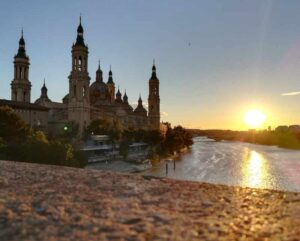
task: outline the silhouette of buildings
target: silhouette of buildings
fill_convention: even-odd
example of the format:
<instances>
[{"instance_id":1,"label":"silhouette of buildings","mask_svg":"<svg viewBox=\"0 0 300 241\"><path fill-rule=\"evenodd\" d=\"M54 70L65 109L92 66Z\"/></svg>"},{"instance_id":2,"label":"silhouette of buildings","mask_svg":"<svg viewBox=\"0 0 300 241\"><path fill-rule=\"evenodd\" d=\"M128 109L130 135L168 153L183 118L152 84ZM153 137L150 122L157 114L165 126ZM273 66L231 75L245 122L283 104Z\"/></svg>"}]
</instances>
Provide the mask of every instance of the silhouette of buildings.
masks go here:
<instances>
[{"instance_id":1,"label":"silhouette of buildings","mask_svg":"<svg viewBox=\"0 0 300 241\"><path fill-rule=\"evenodd\" d=\"M68 77L69 81L69 90L62 100L62 102L55 102L49 99L48 92L45 81L41 89L41 96L33 103L31 103L31 83L29 79L29 58L26 53L25 42L23 35L23 31L20 39L18 52L14 58L14 78L11 83L11 101L7 100L0 100L0 105L8 105L18 112L29 125L33 126L37 126L53 133L61 132L65 123L73 121L78 124L81 134L84 129L92 120L101 119L117 120L123 128L144 129L152 129L159 130L160 126L160 111L159 80L156 74L156 66L153 62L152 73L149 82L148 113L144 106L140 95L135 109L129 104L126 90L123 96L119 89L115 94L116 89L111 68L108 74L108 80L105 82L99 61L98 69L96 71L96 80L91 82L88 70L88 58L89 50L84 40L84 29L82 25L80 16L80 22L77 31L77 37L75 42L72 46L72 68Z\"/></svg>"}]
</instances>

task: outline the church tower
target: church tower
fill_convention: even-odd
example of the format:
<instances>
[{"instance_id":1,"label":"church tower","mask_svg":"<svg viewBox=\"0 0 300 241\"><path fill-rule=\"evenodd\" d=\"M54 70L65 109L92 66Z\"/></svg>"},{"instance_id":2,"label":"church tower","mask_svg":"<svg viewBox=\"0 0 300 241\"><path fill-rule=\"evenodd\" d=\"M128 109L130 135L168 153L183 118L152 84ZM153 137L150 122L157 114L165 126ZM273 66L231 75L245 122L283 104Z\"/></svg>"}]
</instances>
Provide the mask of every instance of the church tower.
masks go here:
<instances>
[{"instance_id":1,"label":"church tower","mask_svg":"<svg viewBox=\"0 0 300 241\"><path fill-rule=\"evenodd\" d=\"M109 76L107 84L109 93L111 97L111 102L112 104L115 100L115 84L113 80L111 68L111 65L110 67Z\"/></svg>"},{"instance_id":2,"label":"church tower","mask_svg":"<svg viewBox=\"0 0 300 241\"><path fill-rule=\"evenodd\" d=\"M14 57L14 78L11 83L11 100L13 101L28 102L30 103L31 90L31 83L29 80L29 58L26 54L25 43L25 41L23 37L23 31L22 29L21 37L19 41L19 47L18 52Z\"/></svg>"},{"instance_id":3,"label":"church tower","mask_svg":"<svg viewBox=\"0 0 300 241\"><path fill-rule=\"evenodd\" d=\"M148 107L148 113L150 128L152 129L159 130L160 126L160 106L159 87L159 80L156 75L156 70L155 63L153 63L152 71L152 75L149 81L149 88Z\"/></svg>"},{"instance_id":4,"label":"church tower","mask_svg":"<svg viewBox=\"0 0 300 241\"><path fill-rule=\"evenodd\" d=\"M77 29L77 36L76 43L72 47L72 68L71 72L69 76L69 92L68 115L68 120L73 121L79 124L80 135L81 134L90 121L90 112L89 89L90 79L88 71L88 48L85 44L83 35L84 31L81 22L81 16L80 19L80 23Z\"/></svg>"}]
</instances>

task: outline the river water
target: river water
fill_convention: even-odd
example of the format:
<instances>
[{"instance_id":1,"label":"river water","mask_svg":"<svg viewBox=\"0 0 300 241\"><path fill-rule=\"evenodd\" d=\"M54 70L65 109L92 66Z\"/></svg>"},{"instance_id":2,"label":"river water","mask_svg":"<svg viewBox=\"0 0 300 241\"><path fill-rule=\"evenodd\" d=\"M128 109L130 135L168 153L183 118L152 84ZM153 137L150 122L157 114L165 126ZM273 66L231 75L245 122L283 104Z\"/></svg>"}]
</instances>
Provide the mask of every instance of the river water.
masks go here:
<instances>
[{"instance_id":1,"label":"river water","mask_svg":"<svg viewBox=\"0 0 300 241\"><path fill-rule=\"evenodd\" d=\"M168 163L168 174L166 174L166 163L160 163L145 171L142 174L173 178L178 179L198 181L219 184L224 184L258 188L264 188L294 191L300 192L300 151L290 150L280 148L273 146L267 146L245 143L224 141L220 142L216 142L205 137L195 137L194 144L189 152L185 154L177 161L175 171L172 163Z\"/></svg>"}]
</instances>

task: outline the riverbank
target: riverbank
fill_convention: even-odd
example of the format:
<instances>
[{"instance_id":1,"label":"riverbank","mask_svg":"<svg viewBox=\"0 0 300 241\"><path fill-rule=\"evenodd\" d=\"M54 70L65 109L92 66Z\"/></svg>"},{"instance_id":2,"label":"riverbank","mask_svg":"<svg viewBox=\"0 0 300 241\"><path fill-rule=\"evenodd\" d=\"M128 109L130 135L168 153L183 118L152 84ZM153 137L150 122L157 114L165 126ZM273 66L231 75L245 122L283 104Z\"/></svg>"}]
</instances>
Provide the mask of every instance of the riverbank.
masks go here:
<instances>
[{"instance_id":1,"label":"riverbank","mask_svg":"<svg viewBox=\"0 0 300 241\"><path fill-rule=\"evenodd\" d=\"M43 165L0 161L0 240L172 240L255 240L259 239L296 240L300 235L300 193L296 193L259 189L253 189L193 182L126 174Z\"/></svg>"},{"instance_id":2,"label":"riverbank","mask_svg":"<svg viewBox=\"0 0 300 241\"><path fill-rule=\"evenodd\" d=\"M264 145L269 146L275 146L288 149L295 150L300 150L300 132L295 132L288 129L284 130L280 129L272 130L255 130L243 131L221 130L200 130L192 132L195 136L203 136L207 137L216 141L220 141L224 140L229 141L236 141L248 143Z\"/></svg>"}]
</instances>

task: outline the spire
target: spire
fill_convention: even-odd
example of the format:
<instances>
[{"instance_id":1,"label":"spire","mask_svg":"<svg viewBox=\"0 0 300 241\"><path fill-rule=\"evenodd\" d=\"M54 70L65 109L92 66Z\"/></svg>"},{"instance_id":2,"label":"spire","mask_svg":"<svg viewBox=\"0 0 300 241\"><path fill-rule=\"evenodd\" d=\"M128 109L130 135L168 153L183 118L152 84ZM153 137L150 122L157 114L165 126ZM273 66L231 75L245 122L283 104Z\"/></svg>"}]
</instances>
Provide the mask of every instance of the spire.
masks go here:
<instances>
[{"instance_id":1,"label":"spire","mask_svg":"<svg viewBox=\"0 0 300 241\"><path fill-rule=\"evenodd\" d=\"M156 72L155 59L153 59L153 63L152 72Z\"/></svg>"},{"instance_id":2,"label":"spire","mask_svg":"<svg viewBox=\"0 0 300 241\"><path fill-rule=\"evenodd\" d=\"M141 106L142 106L142 101L141 94L139 94L138 105Z\"/></svg>"},{"instance_id":3,"label":"spire","mask_svg":"<svg viewBox=\"0 0 300 241\"><path fill-rule=\"evenodd\" d=\"M21 45L25 45L25 43L23 35L23 27L21 30L21 37L19 43Z\"/></svg>"},{"instance_id":4,"label":"spire","mask_svg":"<svg viewBox=\"0 0 300 241\"><path fill-rule=\"evenodd\" d=\"M21 36L19 41L19 45L18 52L16 56L16 57L23 58L27 58L26 53L25 45L25 41L23 35L23 27L21 30Z\"/></svg>"},{"instance_id":5,"label":"spire","mask_svg":"<svg viewBox=\"0 0 300 241\"><path fill-rule=\"evenodd\" d=\"M80 21L79 25L77 29L77 33L79 34L83 34L84 31L81 23L81 13L80 15Z\"/></svg>"},{"instance_id":6,"label":"spire","mask_svg":"<svg viewBox=\"0 0 300 241\"><path fill-rule=\"evenodd\" d=\"M154 80L152 79L158 80L157 75L156 77L156 72L155 59L153 59L152 74L150 79L151 79Z\"/></svg>"},{"instance_id":7,"label":"spire","mask_svg":"<svg viewBox=\"0 0 300 241\"><path fill-rule=\"evenodd\" d=\"M122 103L122 95L119 89L119 88L118 86L118 90L116 94L116 102L118 103Z\"/></svg>"},{"instance_id":8,"label":"spire","mask_svg":"<svg viewBox=\"0 0 300 241\"><path fill-rule=\"evenodd\" d=\"M100 67L100 60L99 58L98 64L98 68L96 72L96 81L98 82L102 82L103 80L103 73Z\"/></svg>"},{"instance_id":9,"label":"spire","mask_svg":"<svg viewBox=\"0 0 300 241\"><path fill-rule=\"evenodd\" d=\"M125 91L123 98L123 102L126 104L128 104L128 97L126 92L126 88Z\"/></svg>"},{"instance_id":10,"label":"spire","mask_svg":"<svg viewBox=\"0 0 300 241\"><path fill-rule=\"evenodd\" d=\"M112 76L111 64L110 67L109 75Z\"/></svg>"},{"instance_id":11,"label":"spire","mask_svg":"<svg viewBox=\"0 0 300 241\"><path fill-rule=\"evenodd\" d=\"M81 14L80 16L80 21L79 25L77 29L77 34L76 45L81 45L85 46L84 41L84 40L83 36L84 30L81 23Z\"/></svg>"},{"instance_id":12,"label":"spire","mask_svg":"<svg viewBox=\"0 0 300 241\"><path fill-rule=\"evenodd\" d=\"M114 85L113 79L112 75L114 74L112 74L111 65L110 66L109 76L107 84L111 84Z\"/></svg>"},{"instance_id":13,"label":"spire","mask_svg":"<svg viewBox=\"0 0 300 241\"><path fill-rule=\"evenodd\" d=\"M48 98L47 93L47 88L45 83L45 79L44 77L43 85L41 89L41 97Z\"/></svg>"}]
</instances>

